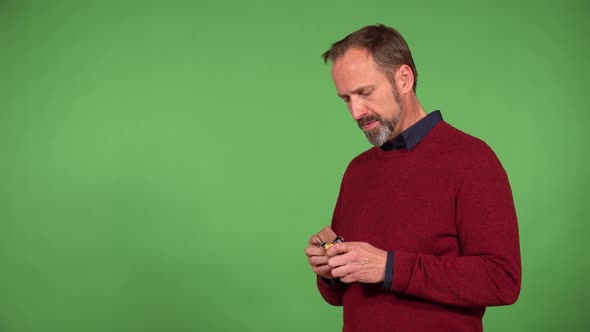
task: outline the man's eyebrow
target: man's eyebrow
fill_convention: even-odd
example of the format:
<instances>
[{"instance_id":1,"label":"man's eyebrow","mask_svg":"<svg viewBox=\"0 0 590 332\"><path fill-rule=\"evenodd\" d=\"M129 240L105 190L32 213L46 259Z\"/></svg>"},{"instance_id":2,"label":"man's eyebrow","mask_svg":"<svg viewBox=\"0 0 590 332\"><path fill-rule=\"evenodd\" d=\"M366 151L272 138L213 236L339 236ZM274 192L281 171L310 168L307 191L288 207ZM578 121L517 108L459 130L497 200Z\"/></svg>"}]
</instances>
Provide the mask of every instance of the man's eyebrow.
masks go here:
<instances>
[{"instance_id":1,"label":"man's eyebrow","mask_svg":"<svg viewBox=\"0 0 590 332\"><path fill-rule=\"evenodd\" d=\"M363 85L358 87L353 90L352 89L352 94L359 93L364 90L368 89L372 89L373 87L374 86L370 84L368 85ZM339 94L338 92L338 96L341 98L343 98L349 95L344 94Z\"/></svg>"}]
</instances>

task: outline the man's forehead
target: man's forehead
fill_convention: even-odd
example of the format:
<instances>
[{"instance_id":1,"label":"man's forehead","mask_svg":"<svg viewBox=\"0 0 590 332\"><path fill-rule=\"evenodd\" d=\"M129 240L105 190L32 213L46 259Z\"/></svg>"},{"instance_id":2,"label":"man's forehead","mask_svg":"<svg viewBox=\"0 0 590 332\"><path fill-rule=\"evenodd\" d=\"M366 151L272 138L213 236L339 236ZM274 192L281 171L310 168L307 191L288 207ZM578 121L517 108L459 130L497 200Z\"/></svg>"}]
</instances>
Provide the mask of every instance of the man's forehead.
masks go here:
<instances>
[{"instance_id":1,"label":"man's forehead","mask_svg":"<svg viewBox=\"0 0 590 332\"><path fill-rule=\"evenodd\" d=\"M334 61L332 69L334 70L335 67L348 66L364 66L374 63L371 55L366 49L362 48L350 48L346 51Z\"/></svg>"},{"instance_id":2,"label":"man's forehead","mask_svg":"<svg viewBox=\"0 0 590 332\"><path fill-rule=\"evenodd\" d=\"M379 71L374 64L371 56L366 49L352 48L345 52L342 56L336 59L332 67L332 77L339 95L343 95L370 86L375 83L375 80L379 80Z\"/></svg>"}]
</instances>

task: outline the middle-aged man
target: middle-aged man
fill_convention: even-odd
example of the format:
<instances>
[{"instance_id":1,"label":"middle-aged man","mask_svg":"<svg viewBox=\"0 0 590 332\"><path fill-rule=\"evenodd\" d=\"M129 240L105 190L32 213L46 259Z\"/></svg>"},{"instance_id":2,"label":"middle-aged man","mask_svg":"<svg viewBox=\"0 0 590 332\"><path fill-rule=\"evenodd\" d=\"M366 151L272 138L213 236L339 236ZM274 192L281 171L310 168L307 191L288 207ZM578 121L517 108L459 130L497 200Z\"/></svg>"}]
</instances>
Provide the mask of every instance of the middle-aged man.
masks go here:
<instances>
[{"instance_id":1,"label":"middle-aged man","mask_svg":"<svg viewBox=\"0 0 590 332\"><path fill-rule=\"evenodd\" d=\"M305 251L312 269L317 275L317 285L323 298L330 304L343 307L343 331L482 331L482 318L487 306L509 305L515 302L520 292L521 268L517 220L507 175L493 151L482 141L456 129L444 121L439 110L426 114L416 96L417 72L408 45L395 29L380 25L365 27L336 42L323 56L325 61L333 60L332 75L338 95L345 103L354 119L374 146L352 160L344 174L331 225L336 234L346 241L332 245L327 251L320 246L317 235L312 236Z\"/></svg>"}]
</instances>

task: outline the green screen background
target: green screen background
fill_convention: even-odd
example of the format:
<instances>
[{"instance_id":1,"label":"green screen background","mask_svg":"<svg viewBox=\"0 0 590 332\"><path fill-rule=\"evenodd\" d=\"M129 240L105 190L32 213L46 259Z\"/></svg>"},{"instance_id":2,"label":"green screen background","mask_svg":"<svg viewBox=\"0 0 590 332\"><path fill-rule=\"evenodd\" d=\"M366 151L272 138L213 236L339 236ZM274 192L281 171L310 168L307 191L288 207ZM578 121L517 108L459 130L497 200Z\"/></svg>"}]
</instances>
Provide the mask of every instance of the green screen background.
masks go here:
<instances>
[{"instance_id":1,"label":"green screen background","mask_svg":"<svg viewBox=\"0 0 590 332\"><path fill-rule=\"evenodd\" d=\"M590 11L589 1L495 1L484 5L468 1L234 1L1 1L0 9L0 331L340 331L342 310L322 302L303 252L309 236L329 223L346 163L370 146L335 93L328 66L319 57L335 41L366 24L383 23L401 30L412 50L419 72L418 96L427 112L440 108L449 124L484 140L494 149L509 174L519 218L524 283L519 301L514 306L489 308L484 319L485 331L582 331L590 327L588 241L588 140L585 129L590 119L584 100L588 94Z\"/></svg>"}]
</instances>

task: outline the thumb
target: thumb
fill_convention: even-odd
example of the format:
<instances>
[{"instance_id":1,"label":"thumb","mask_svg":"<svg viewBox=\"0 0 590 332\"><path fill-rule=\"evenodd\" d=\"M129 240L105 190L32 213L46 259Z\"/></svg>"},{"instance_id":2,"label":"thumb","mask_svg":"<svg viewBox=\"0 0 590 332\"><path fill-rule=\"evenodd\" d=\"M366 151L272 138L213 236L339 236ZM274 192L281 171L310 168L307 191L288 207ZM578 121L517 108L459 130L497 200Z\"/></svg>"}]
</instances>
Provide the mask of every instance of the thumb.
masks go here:
<instances>
[{"instance_id":1,"label":"thumb","mask_svg":"<svg viewBox=\"0 0 590 332\"><path fill-rule=\"evenodd\" d=\"M334 243L326 252L326 256L330 257L334 257L334 256L346 253L352 250L354 246L354 242L341 242L339 243Z\"/></svg>"}]
</instances>

